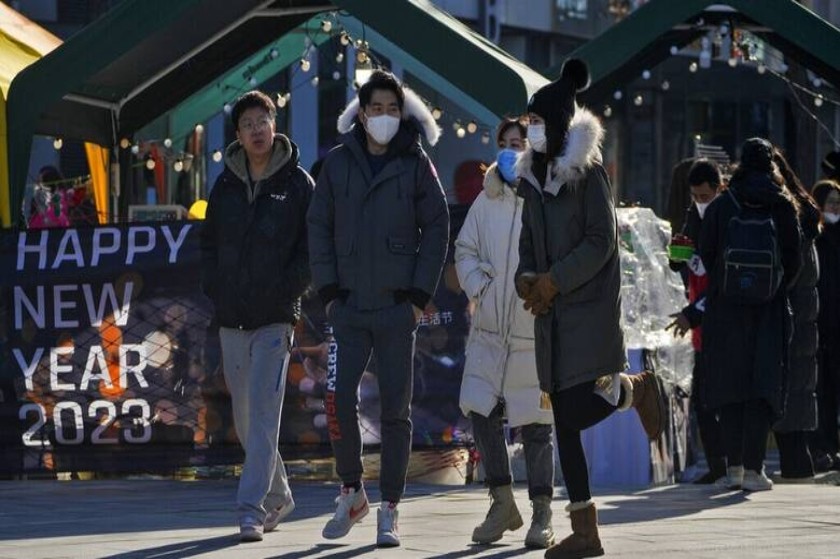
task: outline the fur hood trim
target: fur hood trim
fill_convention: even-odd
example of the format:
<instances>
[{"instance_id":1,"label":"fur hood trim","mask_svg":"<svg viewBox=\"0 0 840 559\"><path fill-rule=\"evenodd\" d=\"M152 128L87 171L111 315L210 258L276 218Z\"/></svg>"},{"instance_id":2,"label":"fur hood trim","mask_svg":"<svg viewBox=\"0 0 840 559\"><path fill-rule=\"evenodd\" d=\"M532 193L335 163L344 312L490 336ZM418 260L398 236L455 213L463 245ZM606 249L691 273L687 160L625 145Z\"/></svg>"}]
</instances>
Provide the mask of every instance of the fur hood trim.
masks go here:
<instances>
[{"instance_id":1,"label":"fur hood trim","mask_svg":"<svg viewBox=\"0 0 840 559\"><path fill-rule=\"evenodd\" d=\"M497 171L497 163L494 162L486 169L483 181L483 188L486 196L490 199L494 199L504 197L506 190L506 185L509 190L510 188L499 175Z\"/></svg>"},{"instance_id":2,"label":"fur hood trim","mask_svg":"<svg viewBox=\"0 0 840 559\"><path fill-rule=\"evenodd\" d=\"M437 143L442 132L431 112L421 98L408 87L403 86L405 98L402 114L402 120L415 119L429 144L433 146ZM359 109L359 100L357 95L346 107L339 117L337 123L337 129L340 134L347 134L354 126Z\"/></svg>"},{"instance_id":3,"label":"fur hood trim","mask_svg":"<svg viewBox=\"0 0 840 559\"><path fill-rule=\"evenodd\" d=\"M575 114L570 123L566 146L562 154L553 159L552 171L552 182L557 182L561 184L576 180L584 176L587 170L595 164L601 161L601 146L604 136L604 129L597 117L591 111L577 106ZM516 167L517 175L523 177L531 173L533 154L533 149L529 148L518 158Z\"/></svg>"}]
</instances>

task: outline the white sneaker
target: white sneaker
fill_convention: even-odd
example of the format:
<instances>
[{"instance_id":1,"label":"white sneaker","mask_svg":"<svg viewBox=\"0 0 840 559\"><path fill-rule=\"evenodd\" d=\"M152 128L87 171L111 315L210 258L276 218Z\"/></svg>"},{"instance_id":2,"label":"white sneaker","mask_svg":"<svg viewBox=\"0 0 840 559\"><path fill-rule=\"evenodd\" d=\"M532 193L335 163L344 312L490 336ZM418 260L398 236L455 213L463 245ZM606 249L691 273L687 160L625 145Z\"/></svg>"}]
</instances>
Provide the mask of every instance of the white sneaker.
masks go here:
<instances>
[{"instance_id":1,"label":"white sneaker","mask_svg":"<svg viewBox=\"0 0 840 559\"><path fill-rule=\"evenodd\" d=\"M337 539L343 537L349 532L353 525L369 513L369 503L363 486L358 492L352 488L342 487L340 495L336 500L337 506L335 514L327 523L322 532L322 536L327 539Z\"/></svg>"},{"instance_id":2,"label":"white sneaker","mask_svg":"<svg viewBox=\"0 0 840 559\"><path fill-rule=\"evenodd\" d=\"M262 524L254 517L250 516L245 516L240 519L240 542L257 542L262 541L264 528Z\"/></svg>"},{"instance_id":3,"label":"white sneaker","mask_svg":"<svg viewBox=\"0 0 840 559\"><path fill-rule=\"evenodd\" d=\"M376 543L377 547L396 547L400 546L400 542L398 526L398 521L399 513L397 509L397 503L387 502L382 503L377 512L377 539Z\"/></svg>"},{"instance_id":4,"label":"white sneaker","mask_svg":"<svg viewBox=\"0 0 840 559\"><path fill-rule=\"evenodd\" d=\"M729 466L727 469L727 476L718 479L715 483L716 486L730 490L737 490L741 489L744 481L745 474L743 466Z\"/></svg>"},{"instance_id":5,"label":"white sneaker","mask_svg":"<svg viewBox=\"0 0 840 559\"><path fill-rule=\"evenodd\" d=\"M752 491L750 492L771 490L773 487L773 482L766 475L763 468L759 471L749 470L745 470L743 478L742 489L745 491Z\"/></svg>"},{"instance_id":6,"label":"white sneaker","mask_svg":"<svg viewBox=\"0 0 840 559\"><path fill-rule=\"evenodd\" d=\"M270 532L276 529L277 525L294 511L295 507L295 503L290 493L287 501L276 508L267 513L264 524L264 532Z\"/></svg>"}]
</instances>

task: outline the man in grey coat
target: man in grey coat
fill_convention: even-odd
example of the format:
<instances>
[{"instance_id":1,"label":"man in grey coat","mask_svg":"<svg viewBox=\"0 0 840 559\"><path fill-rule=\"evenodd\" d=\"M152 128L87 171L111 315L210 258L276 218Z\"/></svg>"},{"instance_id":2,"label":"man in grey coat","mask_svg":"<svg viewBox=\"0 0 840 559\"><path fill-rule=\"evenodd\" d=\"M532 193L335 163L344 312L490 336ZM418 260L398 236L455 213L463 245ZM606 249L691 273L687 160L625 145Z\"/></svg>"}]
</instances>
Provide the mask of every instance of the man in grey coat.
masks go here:
<instances>
[{"instance_id":1,"label":"man in grey coat","mask_svg":"<svg viewBox=\"0 0 840 559\"><path fill-rule=\"evenodd\" d=\"M386 547L399 546L397 505L403 495L411 443L410 403L412 398L414 341L417 324L439 281L448 245L449 216L445 197L434 166L420 145L421 132L434 145L440 132L425 104L390 73L375 71L337 121L342 143L326 156L308 214L310 261L313 278L334 329L335 344L329 355L326 402L329 433L342 486L335 515L324 528L323 536L328 539L342 538L368 511L368 500L362 484L362 448L358 412L358 387L373 350L377 357L377 376L381 405L381 433L382 447L380 485L382 503L378 513L377 546Z\"/></svg>"}]
</instances>

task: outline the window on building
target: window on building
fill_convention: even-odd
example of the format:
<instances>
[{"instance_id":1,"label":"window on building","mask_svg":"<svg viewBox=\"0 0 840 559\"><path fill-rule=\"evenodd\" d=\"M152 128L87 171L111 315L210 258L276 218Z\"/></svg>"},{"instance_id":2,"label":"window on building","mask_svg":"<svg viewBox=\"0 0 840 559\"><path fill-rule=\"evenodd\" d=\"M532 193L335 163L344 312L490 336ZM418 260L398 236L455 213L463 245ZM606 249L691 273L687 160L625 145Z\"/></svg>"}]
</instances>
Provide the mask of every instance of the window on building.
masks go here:
<instances>
[{"instance_id":1,"label":"window on building","mask_svg":"<svg viewBox=\"0 0 840 559\"><path fill-rule=\"evenodd\" d=\"M588 15L588 0L556 0L558 18L562 21L568 19L587 19Z\"/></svg>"}]
</instances>

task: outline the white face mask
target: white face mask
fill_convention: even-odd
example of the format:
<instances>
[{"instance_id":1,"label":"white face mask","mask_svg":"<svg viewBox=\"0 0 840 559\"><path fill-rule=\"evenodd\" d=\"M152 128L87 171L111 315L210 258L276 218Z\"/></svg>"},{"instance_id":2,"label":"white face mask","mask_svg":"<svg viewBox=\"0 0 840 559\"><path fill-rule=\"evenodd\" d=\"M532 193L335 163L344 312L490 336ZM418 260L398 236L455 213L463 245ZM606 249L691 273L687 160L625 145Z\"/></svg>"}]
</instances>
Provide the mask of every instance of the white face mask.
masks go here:
<instances>
[{"instance_id":1,"label":"white face mask","mask_svg":"<svg viewBox=\"0 0 840 559\"><path fill-rule=\"evenodd\" d=\"M700 218L703 219L706 210L710 204L711 203L703 203L695 202L695 205L699 214Z\"/></svg>"},{"instance_id":2,"label":"white face mask","mask_svg":"<svg viewBox=\"0 0 840 559\"><path fill-rule=\"evenodd\" d=\"M836 224L836 223L840 222L840 214L830 213L824 213L823 216L825 222L829 224Z\"/></svg>"},{"instance_id":3,"label":"white face mask","mask_svg":"<svg viewBox=\"0 0 840 559\"><path fill-rule=\"evenodd\" d=\"M527 139L533 149L538 152L545 153L546 147L546 143L545 124L533 124L528 126L527 133Z\"/></svg>"},{"instance_id":4,"label":"white face mask","mask_svg":"<svg viewBox=\"0 0 840 559\"><path fill-rule=\"evenodd\" d=\"M366 118L366 130L379 145L387 145L393 138L399 129L400 123L400 119L396 117L385 114Z\"/></svg>"}]
</instances>

